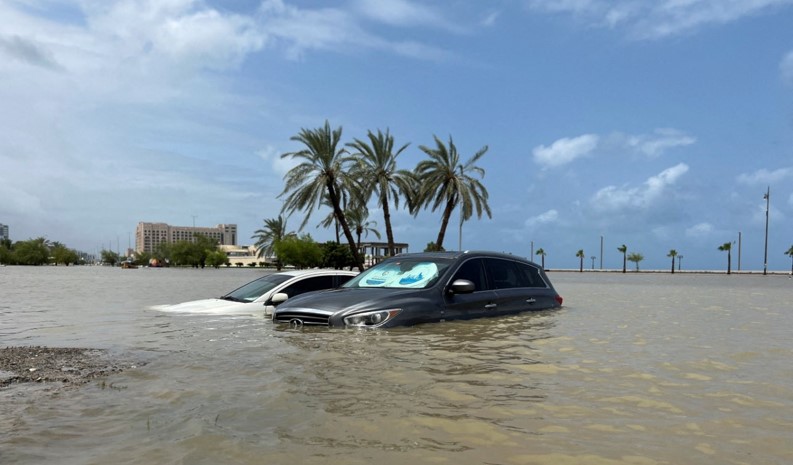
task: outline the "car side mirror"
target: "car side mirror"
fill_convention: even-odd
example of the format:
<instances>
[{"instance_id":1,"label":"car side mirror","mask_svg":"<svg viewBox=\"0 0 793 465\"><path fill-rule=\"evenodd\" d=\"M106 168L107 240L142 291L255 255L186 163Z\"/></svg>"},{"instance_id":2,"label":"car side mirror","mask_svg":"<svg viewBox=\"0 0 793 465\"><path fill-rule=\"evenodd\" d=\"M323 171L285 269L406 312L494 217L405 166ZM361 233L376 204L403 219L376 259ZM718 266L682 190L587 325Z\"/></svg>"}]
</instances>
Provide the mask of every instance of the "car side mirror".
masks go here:
<instances>
[{"instance_id":1,"label":"car side mirror","mask_svg":"<svg viewBox=\"0 0 793 465\"><path fill-rule=\"evenodd\" d=\"M468 280L462 279L458 279L453 281L448 291L452 294L465 294L472 293L476 290L474 283Z\"/></svg>"},{"instance_id":2,"label":"car side mirror","mask_svg":"<svg viewBox=\"0 0 793 465\"><path fill-rule=\"evenodd\" d=\"M288 295L285 293L276 293L264 304L267 305L271 305L276 306L284 302L288 299Z\"/></svg>"}]
</instances>

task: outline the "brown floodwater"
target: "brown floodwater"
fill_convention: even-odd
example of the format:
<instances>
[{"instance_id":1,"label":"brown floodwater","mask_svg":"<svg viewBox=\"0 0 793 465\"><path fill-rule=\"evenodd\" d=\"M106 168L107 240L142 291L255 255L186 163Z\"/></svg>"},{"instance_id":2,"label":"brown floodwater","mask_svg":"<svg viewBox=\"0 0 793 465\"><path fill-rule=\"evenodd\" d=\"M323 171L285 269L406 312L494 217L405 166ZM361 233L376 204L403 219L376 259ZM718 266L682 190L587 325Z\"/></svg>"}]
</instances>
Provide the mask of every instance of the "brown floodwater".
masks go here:
<instances>
[{"instance_id":1,"label":"brown floodwater","mask_svg":"<svg viewBox=\"0 0 793 465\"><path fill-rule=\"evenodd\" d=\"M783 275L549 273L566 304L561 310L379 331L281 330L260 317L171 314L153 310L152 306L221 295L263 273L252 269L190 270L152 269L125 270L99 267L0 267L0 346L33 345L100 348L142 361L140 366L73 389L49 390L40 385L13 386L0 390L0 463L5 464L459 464L647 465L666 464L793 464L793 280Z\"/></svg>"}]
</instances>

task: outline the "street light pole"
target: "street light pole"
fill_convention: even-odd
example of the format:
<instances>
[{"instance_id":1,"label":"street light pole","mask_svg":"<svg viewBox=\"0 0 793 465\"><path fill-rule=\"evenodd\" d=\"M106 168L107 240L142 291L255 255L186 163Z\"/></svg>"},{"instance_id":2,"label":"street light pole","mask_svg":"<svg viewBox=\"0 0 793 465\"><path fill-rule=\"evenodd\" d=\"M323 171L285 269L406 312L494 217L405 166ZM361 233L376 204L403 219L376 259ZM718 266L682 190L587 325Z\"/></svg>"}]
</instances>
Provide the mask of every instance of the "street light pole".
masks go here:
<instances>
[{"instance_id":1,"label":"street light pole","mask_svg":"<svg viewBox=\"0 0 793 465\"><path fill-rule=\"evenodd\" d=\"M769 218L770 196L770 186L767 187L767 193L763 196L766 201L766 209L765 216L766 214L765 233L765 241L764 262L764 266L763 275L767 275L767 268L768 246L768 240Z\"/></svg>"},{"instance_id":2,"label":"street light pole","mask_svg":"<svg viewBox=\"0 0 793 465\"><path fill-rule=\"evenodd\" d=\"M462 252L462 239L463 217L463 206L462 202L459 202L460 214L459 229L458 246L458 250ZM458 165L460 172L460 177L462 180L463 174L463 165Z\"/></svg>"}]
</instances>

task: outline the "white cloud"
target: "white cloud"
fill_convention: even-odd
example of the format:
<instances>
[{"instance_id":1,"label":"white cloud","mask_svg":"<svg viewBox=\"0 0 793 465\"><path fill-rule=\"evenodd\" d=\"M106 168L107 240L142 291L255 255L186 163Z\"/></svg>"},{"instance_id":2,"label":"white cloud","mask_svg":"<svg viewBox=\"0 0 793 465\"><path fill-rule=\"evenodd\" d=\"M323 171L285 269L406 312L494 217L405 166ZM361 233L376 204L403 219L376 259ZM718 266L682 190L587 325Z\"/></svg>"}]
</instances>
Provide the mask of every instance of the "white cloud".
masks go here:
<instances>
[{"instance_id":1,"label":"white cloud","mask_svg":"<svg viewBox=\"0 0 793 465\"><path fill-rule=\"evenodd\" d=\"M698 238L707 237L711 235L714 229L711 223L703 222L686 229L685 234L689 237L693 237Z\"/></svg>"},{"instance_id":2,"label":"white cloud","mask_svg":"<svg viewBox=\"0 0 793 465\"><path fill-rule=\"evenodd\" d=\"M791 51L783 58L780 64L780 69L783 80L789 84L793 84L793 51Z\"/></svg>"},{"instance_id":3,"label":"white cloud","mask_svg":"<svg viewBox=\"0 0 793 465\"><path fill-rule=\"evenodd\" d=\"M495 25L497 21L500 16L500 12L492 12L487 15L483 19L480 24L486 27L491 27Z\"/></svg>"},{"instance_id":4,"label":"white cloud","mask_svg":"<svg viewBox=\"0 0 793 465\"><path fill-rule=\"evenodd\" d=\"M528 228L533 228L537 226L553 223L557 222L559 218L559 214L557 210L551 209L541 214L527 219L523 224Z\"/></svg>"},{"instance_id":5,"label":"white cloud","mask_svg":"<svg viewBox=\"0 0 793 465\"><path fill-rule=\"evenodd\" d=\"M649 157L654 158L659 156L668 149L678 147L690 145L696 143L696 138L687 135L681 131L670 128L656 129L652 135L627 136L625 142L628 147L636 150Z\"/></svg>"},{"instance_id":6,"label":"white cloud","mask_svg":"<svg viewBox=\"0 0 793 465\"><path fill-rule=\"evenodd\" d=\"M533 156L535 162L545 167L558 167L570 163L576 159L587 155L593 151L597 147L599 140L599 136L592 134L587 134L572 138L563 138L554 142L548 147L541 145L533 149Z\"/></svg>"},{"instance_id":7,"label":"white cloud","mask_svg":"<svg viewBox=\"0 0 793 465\"><path fill-rule=\"evenodd\" d=\"M658 39L688 33L692 33L704 27L715 24L724 24L740 20L747 17L769 13L776 9L793 4L793 0L618 0L614 1L598 0L529 0L529 7L537 11L545 11L555 13L568 13L594 26L614 28L623 26L631 36L640 39Z\"/></svg>"},{"instance_id":8,"label":"white cloud","mask_svg":"<svg viewBox=\"0 0 793 465\"><path fill-rule=\"evenodd\" d=\"M600 211L617 211L627 209L644 209L650 206L660 199L669 187L675 184L679 178L687 172L689 168L686 164L681 163L663 171L657 175L649 178L641 187L627 187L619 188L615 186L609 186L599 190L591 201L594 208Z\"/></svg>"},{"instance_id":9,"label":"white cloud","mask_svg":"<svg viewBox=\"0 0 793 465\"><path fill-rule=\"evenodd\" d=\"M788 167L786 168L782 168L772 171L765 169L761 169L751 173L746 173L740 174L737 178L737 182L748 185L765 185L779 183L789 178L793 178L793 167Z\"/></svg>"},{"instance_id":10,"label":"white cloud","mask_svg":"<svg viewBox=\"0 0 793 465\"><path fill-rule=\"evenodd\" d=\"M398 26L412 26L426 25L434 27L453 28L447 22L442 14L438 11L425 5L406 0L355 0L354 5L362 14L368 18L388 24Z\"/></svg>"},{"instance_id":11,"label":"white cloud","mask_svg":"<svg viewBox=\"0 0 793 465\"><path fill-rule=\"evenodd\" d=\"M676 129L670 128L658 128L651 134L629 135L617 132L604 137L594 134L587 134L576 137L559 139L547 147L543 145L538 146L533 149L533 158L536 163L546 168L559 167L591 154L596 150L621 152L620 151L638 152L650 158L658 157L668 150L677 147L683 147L696 143L696 138Z\"/></svg>"},{"instance_id":12,"label":"white cloud","mask_svg":"<svg viewBox=\"0 0 793 465\"><path fill-rule=\"evenodd\" d=\"M342 50L350 47L364 49L384 50L398 55L425 60L446 60L451 54L438 48L412 40L389 41L382 36L367 32L363 26L371 19L396 26L421 25L428 25L448 30L455 29L446 23L441 15L426 7L402 0L391 0L381 3L361 0L356 3L357 10L349 11L336 8L304 9L284 4L283 0L265 0L260 7L261 19L261 30L266 32L271 42L283 47L289 58L301 59L306 52L314 50Z\"/></svg>"}]
</instances>

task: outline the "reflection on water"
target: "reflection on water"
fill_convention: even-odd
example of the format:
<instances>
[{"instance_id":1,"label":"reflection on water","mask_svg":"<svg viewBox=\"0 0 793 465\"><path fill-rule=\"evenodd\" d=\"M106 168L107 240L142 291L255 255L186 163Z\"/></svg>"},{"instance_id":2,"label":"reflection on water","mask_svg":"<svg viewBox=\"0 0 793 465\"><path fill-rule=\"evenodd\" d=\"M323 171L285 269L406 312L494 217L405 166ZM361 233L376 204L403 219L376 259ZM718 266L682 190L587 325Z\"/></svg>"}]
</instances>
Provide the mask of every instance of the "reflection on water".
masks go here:
<instances>
[{"instance_id":1,"label":"reflection on water","mask_svg":"<svg viewBox=\"0 0 793 465\"><path fill-rule=\"evenodd\" d=\"M214 296L256 277L257 270L129 270L6 267L0 274L0 343L102 347L147 357L147 365L71 391L31 395L29 388L0 390L0 463L133 464L165 463L314 464L494 463L501 464L785 464L793 462L789 438L793 430L793 368L789 329L793 321L791 283L786 277L557 273L550 275L566 302L561 310L500 318L375 331L280 330L260 318L165 314L147 310L151 306Z\"/></svg>"}]
</instances>

